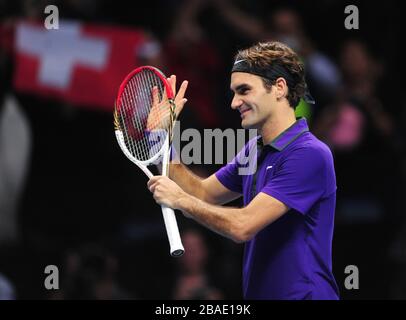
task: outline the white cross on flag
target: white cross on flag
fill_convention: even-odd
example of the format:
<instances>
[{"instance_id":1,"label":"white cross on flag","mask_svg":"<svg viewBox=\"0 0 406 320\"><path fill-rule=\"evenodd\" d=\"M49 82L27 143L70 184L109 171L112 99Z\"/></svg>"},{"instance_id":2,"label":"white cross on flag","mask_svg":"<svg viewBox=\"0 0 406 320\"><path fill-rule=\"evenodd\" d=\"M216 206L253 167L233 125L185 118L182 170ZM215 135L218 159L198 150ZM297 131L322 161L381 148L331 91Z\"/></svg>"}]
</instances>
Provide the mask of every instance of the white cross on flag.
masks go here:
<instances>
[{"instance_id":1,"label":"white cross on flag","mask_svg":"<svg viewBox=\"0 0 406 320\"><path fill-rule=\"evenodd\" d=\"M123 78L138 65L136 54L137 48L145 42L145 36L141 31L107 26L84 24L72 21L61 21L58 29L47 30L43 25L24 22L17 24L15 39L15 57L14 86L17 90L63 100L81 106L100 108L111 111L118 88Z\"/></svg>"}]
</instances>

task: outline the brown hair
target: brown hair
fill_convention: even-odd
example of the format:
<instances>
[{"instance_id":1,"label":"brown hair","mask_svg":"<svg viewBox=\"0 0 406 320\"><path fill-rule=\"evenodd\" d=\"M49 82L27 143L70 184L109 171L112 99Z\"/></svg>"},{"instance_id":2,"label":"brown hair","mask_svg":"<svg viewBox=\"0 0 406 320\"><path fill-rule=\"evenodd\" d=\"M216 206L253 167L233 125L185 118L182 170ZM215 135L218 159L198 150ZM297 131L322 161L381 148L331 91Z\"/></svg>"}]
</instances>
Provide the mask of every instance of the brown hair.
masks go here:
<instances>
[{"instance_id":1,"label":"brown hair","mask_svg":"<svg viewBox=\"0 0 406 320\"><path fill-rule=\"evenodd\" d=\"M287 99L291 107L296 108L300 100L300 98L304 96L306 86L305 79L304 66L298 55L293 50L283 43L274 41L274 42L259 43L246 49L241 50L235 55L235 60L244 60L251 66L263 68L268 68L277 63L285 67L295 81L292 87L288 86L288 92ZM262 78L265 88L270 89L276 82L263 77Z\"/></svg>"}]
</instances>

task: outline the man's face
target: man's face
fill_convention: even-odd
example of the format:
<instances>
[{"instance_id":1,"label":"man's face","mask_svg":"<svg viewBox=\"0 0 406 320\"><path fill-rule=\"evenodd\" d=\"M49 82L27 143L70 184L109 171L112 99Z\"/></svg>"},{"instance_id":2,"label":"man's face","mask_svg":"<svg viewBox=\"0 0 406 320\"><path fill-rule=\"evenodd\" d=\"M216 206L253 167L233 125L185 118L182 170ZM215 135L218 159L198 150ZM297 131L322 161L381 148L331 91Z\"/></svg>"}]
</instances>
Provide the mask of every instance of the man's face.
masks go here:
<instances>
[{"instance_id":1,"label":"man's face","mask_svg":"<svg viewBox=\"0 0 406 320\"><path fill-rule=\"evenodd\" d=\"M273 92L276 90L267 90L264 86L262 79L258 76L247 73L239 72L233 72L231 76L231 83L230 88L235 93L231 104L231 108L240 112L242 120L241 126L246 129L253 128L260 129L271 114L272 108L276 100Z\"/></svg>"}]
</instances>

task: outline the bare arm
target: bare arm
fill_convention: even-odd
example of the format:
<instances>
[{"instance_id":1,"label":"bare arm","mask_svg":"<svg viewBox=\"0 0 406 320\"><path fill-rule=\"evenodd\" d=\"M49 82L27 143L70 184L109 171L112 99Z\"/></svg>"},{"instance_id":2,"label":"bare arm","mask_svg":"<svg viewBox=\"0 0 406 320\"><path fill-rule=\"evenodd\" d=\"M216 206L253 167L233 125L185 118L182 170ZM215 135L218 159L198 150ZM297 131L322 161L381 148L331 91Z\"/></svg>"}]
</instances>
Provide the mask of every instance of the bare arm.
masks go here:
<instances>
[{"instance_id":1,"label":"bare arm","mask_svg":"<svg viewBox=\"0 0 406 320\"><path fill-rule=\"evenodd\" d=\"M239 193L233 192L222 185L214 174L207 178L203 179L194 174L182 163L171 163L169 173L170 171L170 178L174 181L186 192L194 197L212 204L223 204L231 201L241 196Z\"/></svg>"},{"instance_id":2,"label":"bare arm","mask_svg":"<svg viewBox=\"0 0 406 320\"><path fill-rule=\"evenodd\" d=\"M279 218L290 209L285 204L274 198L264 193L260 193L252 200L248 206L241 208L236 208L224 207L210 204L190 195L184 191L173 181L166 177L152 177L148 184L150 191L154 193L154 197L157 202L185 212L195 220L213 231L233 240L237 242L244 242L249 240L259 231Z\"/></svg>"},{"instance_id":3,"label":"bare arm","mask_svg":"<svg viewBox=\"0 0 406 320\"><path fill-rule=\"evenodd\" d=\"M187 212L193 219L217 233L233 240L239 243L248 241L259 231L279 218L288 211L288 207L278 200L264 193L260 193L254 198L248 206L241 208L232 208L212 205L189 196L180 197L178 201L177 209Z\"/></svg>"}]
</instances>

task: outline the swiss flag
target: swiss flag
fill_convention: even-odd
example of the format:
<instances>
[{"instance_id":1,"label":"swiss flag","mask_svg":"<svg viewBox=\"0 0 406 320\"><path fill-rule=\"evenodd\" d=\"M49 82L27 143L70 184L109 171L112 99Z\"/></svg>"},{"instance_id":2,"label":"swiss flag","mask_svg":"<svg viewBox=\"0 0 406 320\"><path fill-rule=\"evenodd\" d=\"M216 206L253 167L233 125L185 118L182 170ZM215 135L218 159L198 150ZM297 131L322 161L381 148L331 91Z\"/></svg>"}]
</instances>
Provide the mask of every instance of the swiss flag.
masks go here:
<instances>
[{"instance_id":1,"label":"swiss flag","mask_svg":"<svg viewBox=\"0 0 406 320\"><path fill-rule=\"evenodd\" d=\"M106 26L80 23L75 21L60 21L58 29L47 30L43 25L25 22L18 23L15 35L15 56L14 87L19 91L60 99L77 105L103 109L107 111L112 110L119 85L126 75L139 64L137 60L137 49L146 42L146 37L142 31Z\"/></svg>"}]
</instances>

